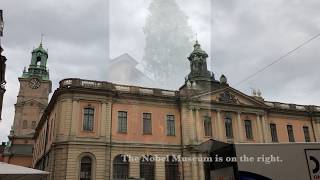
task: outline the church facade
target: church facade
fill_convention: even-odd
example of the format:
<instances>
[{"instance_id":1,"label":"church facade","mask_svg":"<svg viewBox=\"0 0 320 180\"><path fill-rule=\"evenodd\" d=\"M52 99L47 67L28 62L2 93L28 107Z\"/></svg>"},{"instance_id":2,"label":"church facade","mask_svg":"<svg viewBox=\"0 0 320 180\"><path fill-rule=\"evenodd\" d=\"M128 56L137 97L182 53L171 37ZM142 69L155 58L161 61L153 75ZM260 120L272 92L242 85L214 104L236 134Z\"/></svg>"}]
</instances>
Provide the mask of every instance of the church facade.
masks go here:
<instances>
[{"instance_id":1,"label":"church facade","mask_svg":"<svg viewBox=\"0 0 320 180\"><path fill-rule=\"evenodd\" d=\"M214 74L208 70L206 61L207 53L201 49L200 44L196 43L193 51L188 58L190 62L190 72L185 81L184 85L177 91L143 87L122 85L108 82L71 78L60 81L59 87L54 93L49 103L44 110L34 133L34 142L32 166L36 168L51 172L49 179L77 179L84 180L140 178L162 180L191 179L208 179L207 165L200 161L177 161L178 157L186 157L190 159L199 159L207 157L209 153L200 150L200 145L211 140L229 143L279 143L320 142L320 107L266 101L257 94L253 96L249 96L229 86L226 77L222 75L219 80L215 79ZM22 99L25 104L31 103L45 105L44 102ZM50 87L48 83L41 92L47 97ZM15 121L15 126L23 125L22 117ZM15 133L25 132L16 128ZM49 82L47 78L41 81ZM25 87L29 87L26 83Z\"/></svg>"}]
</instances>

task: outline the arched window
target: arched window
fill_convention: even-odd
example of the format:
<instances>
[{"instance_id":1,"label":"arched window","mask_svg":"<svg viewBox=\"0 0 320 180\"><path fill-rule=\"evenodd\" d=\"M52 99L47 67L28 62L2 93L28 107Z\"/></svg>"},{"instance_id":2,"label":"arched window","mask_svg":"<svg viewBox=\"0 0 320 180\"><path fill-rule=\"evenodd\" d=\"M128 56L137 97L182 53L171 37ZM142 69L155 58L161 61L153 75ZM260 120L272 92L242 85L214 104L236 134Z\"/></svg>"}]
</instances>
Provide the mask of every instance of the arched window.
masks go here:
<instances>
[{"instance_id":1,"label":"arched window","mask_svg":"<svg viewBox=\"0 0 320 180\"><path fill-rule=\"evenodd\" d=\"M179 180L180 178L179 165L178 161L177 161L172 157L174 156L169 156L166 161L165 164L165 174L166 180Z\"/></svg>"},{"instance_id":2,"label":"arched window","mask_svg":"<svg viewBox=\"0 0 320 180\"><path fill-rule=\"evenodd\" d=\"M82 158L80 164L81 162L80 167L80 180L91 180L92 174L92 161L90 157L86 156Z\"/></svg>"},{"instance_id":3,"label":"arched window","mask_svg":"<svg viewBox=\"0 0 320 180\"><path fill-rule=\"evenodd\" d=\"M124 180L128 178L129 176L129 160L127 156L125 155L120 154L115 157L113 161L113 179L116 180Z\"/></svg>"},{"instance_id":4,"label":"arched window","mask_svg":"<svg viewBox=\"0 0 320 180\"><path fill-rule=\"evenodd\" d=\"M28 128L28 124L27 120L24 120L22 126L23 130L24 129Z\"/></svg>"},{"instance_id":5,"label":"arched window","mask_svg":"<svg viewBox=\"0 0 320 180\"><path fill-rule=\"evenodd\" d=\"M144 178L146 180L154 180L155 178L155 164L152 156L143 156L140 160L140 178Z\"/></svg>"},{"instance_id":6,"label":"arched window","mask_svg":"<svg viewBox=\"0 0 320 180\"><path fill-rule=\"evenodd\" d=\"M41 65L41 57L39 55L37 58L36 65L39 66Z\"/></svg>"},{"instance_id":7,"label":"arched window","mask_svg":"<svg viewBox=\"0 0 320 180\"><path fill-rule=\"evenodd\" d=\"M94 119L94 108L90 107L86 107L85 109L84 107L83 122L83 130L86 131L93 131Z\"/></svg>"}]
</instances>

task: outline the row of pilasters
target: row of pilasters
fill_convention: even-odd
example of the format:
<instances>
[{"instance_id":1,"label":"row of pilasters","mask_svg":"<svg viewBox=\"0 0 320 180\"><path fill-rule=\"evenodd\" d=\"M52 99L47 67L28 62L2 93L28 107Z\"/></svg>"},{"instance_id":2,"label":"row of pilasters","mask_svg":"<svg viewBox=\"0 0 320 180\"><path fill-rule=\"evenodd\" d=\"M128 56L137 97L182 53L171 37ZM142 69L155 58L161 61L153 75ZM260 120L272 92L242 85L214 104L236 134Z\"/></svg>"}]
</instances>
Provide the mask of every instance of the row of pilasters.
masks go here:
<instances>
[{"instance_id":1,"label":"row of pilasters","mask_svg":"<svg viewBox=\"0 0 320 180\"><path fill-rule=\"evenodd\" d=\"M264 143L271 142L271 138L270 131L268 127L267 114L263 112L252 112L246 113L239 111L226 111L218 109L210 110L197 108L195 107L190 107L190 108L182 110L182 117L183 121L182 124L183 132L182 136L184 145L189 145L193 144L195 145L201 143L205 141L211 137L205 137L204 132L203 122L203 118L204 114L210 114L212 121L212 138L220 141L227 142L231 139L227 139L225 129L225 119L226 113L232 114L233 137L230 141L236 143L247 142L245 131L244 120L243 114L250 114L252 125L253 132L255 132L254 136L255 142Z\"/></svg>"}]
</instances>

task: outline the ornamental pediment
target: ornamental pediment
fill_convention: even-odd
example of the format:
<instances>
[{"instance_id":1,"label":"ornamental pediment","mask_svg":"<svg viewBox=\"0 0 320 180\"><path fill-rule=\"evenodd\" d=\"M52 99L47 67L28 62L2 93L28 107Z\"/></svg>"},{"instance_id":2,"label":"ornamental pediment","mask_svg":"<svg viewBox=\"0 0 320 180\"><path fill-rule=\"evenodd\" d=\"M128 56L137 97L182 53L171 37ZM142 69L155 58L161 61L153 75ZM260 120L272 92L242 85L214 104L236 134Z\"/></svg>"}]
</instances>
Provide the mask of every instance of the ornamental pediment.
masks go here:
<instances>
[{"instance_id":1,"label":"ornamental pediment","mask_svg":"<svg viewBox=\"0 0 320 180\"><path fill-rule=\"evenodd\" d=\"M209 102L213 102L227 104L239 105L256 106L260 106L266 107L266 105L260 100L258 100L239 91L230 87L227 87L208 92L198 95L197 95L192 98L202 101Z\"/></svg>"}]
</instances>

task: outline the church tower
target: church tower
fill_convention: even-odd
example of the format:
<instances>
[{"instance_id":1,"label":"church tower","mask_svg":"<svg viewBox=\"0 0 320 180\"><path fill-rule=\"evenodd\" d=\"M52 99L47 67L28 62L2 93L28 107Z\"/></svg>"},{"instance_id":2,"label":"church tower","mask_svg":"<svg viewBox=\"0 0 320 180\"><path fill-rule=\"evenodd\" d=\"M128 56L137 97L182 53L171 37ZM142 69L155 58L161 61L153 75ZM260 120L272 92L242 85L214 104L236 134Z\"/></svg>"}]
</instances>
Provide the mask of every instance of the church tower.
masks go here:
<instances>
[{"instance_id":1,"label":"church tower","mask_svg":"<svg viewBox=\"0 0 320 180\"><path fill-rule=\"evenodd\" d=\"M51 88L52 84L49 78L49 72L46 66L48 57L48 53L43 47L41 42L39 47L33 50L30 64L28 70L24 69L22 75L19 79L20 86L19 93L17 97L17 102L15 105L15 114L13 128L13 135L17 137L22 136L29 136L33 134L39 120L42 114L48 103L48 97L51 92Z\"/></svg>"}]
</instances>

